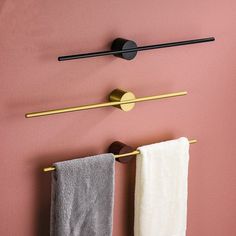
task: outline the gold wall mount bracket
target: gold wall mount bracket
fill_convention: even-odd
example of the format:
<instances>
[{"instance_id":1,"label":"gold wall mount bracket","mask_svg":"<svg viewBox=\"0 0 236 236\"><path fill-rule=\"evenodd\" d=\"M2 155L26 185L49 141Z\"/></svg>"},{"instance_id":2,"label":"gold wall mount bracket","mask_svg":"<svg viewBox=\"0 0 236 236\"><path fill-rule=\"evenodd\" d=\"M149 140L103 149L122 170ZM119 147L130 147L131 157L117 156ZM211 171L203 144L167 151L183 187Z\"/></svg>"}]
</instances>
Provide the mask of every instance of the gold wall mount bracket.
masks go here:
<instances>
[{"instance_id":1,"label":"gold wall mount bracket","mask_svg":"<svg viewBox=\"0 0 236 236\"><path fill-rule=\"evenodd\" d=\"M124 91L120 89L116 89L112 91L109 96L109 101L112 102L122 102L130 100L136 99L135 95L131 92L127 91ZM135 107L135 103L126 103L122 104L123 103L113 106L120 109L123 111L130 111Z\"/></svg>"}]
</instances>

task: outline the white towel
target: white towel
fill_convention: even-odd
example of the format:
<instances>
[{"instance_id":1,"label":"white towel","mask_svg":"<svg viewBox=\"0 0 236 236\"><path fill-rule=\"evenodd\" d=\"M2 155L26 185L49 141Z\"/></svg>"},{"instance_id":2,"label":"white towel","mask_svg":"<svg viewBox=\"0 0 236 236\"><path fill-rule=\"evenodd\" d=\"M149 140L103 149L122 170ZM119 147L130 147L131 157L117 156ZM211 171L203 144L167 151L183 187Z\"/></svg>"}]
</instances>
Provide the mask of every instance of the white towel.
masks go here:
<instances>
[{"instance_id":1,"label":"white towel","mask_svg":"<svg viewBox=\"0 0 236 236\"><path fill-rule=\"evenodd\" d=\"M137 155L136 166L135 202L134 236L186 236L187 206L187 185L188 173L189 151L189 141L185 138L179 138L179 139L143 146L139 148L141 154Z\"/></svg>"}]
</instances>

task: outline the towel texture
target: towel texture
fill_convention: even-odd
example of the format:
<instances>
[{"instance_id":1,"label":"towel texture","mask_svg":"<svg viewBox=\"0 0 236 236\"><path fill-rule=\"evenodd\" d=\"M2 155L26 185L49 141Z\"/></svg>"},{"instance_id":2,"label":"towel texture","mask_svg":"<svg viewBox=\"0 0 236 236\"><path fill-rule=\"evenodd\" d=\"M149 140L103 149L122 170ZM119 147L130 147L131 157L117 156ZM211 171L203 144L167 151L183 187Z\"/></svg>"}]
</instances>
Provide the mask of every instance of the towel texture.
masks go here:
<instances>
[{"instance_id":1,"label":"towel texture","mask_svg":"<svg viewBox=\"0 0 236 236\"><path fill-rule=\"evenodd\" d=\"M112 230L113 201L114 195L114 158L113 154L103 154L95 156L55 163L56 171L53 172L52 177L51 217L51 225L50 236L112 236Z\"/></svg>"},{"instance_id":2,"label":"towel texture","mask_svg":"<svg viewBox=\"0 0 236 236\"><path fill-rule=\"evenodd\" d=\"M187 194L188 163L189 159L189 143L187 138L180 138L179 139L143 146L139 148L141 154L137 156L136 165L135 205L135 212L134 235L137 236L186 236Z\"/></svg>"}]
</instances>

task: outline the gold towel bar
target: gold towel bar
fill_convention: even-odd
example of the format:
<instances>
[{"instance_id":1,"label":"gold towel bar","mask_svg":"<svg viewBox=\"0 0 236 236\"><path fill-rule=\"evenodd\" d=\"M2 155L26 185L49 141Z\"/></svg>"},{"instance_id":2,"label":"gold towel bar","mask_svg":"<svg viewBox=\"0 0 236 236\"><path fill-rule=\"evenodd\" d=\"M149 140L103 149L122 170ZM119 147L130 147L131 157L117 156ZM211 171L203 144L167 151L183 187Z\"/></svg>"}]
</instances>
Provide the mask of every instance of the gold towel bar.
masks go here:
<instances>
[{"instance_id":1,"label":"gold towel bar","mask_svg":"<svg viewBox=\"0 0 236 236\"><path fill-rule=\"evenodd\" d=\"M122 158L124 157L136 155L140 154L139 150L135 150L135 151L122 154L114 155L115 158ZM56 168L52 166L51 167L47 167L42 170L45 172L47 172L56 170ZM191 140L189 140L189 143L192 144L196 143L198 141L195 139Z\"/></svg>"},{"instance_id":2,"label":"gold towel bar","mask_svg":"<svg viewBox=\"0 0 236 236\"><path fill-rule=\"evenodd\" d=\"M85 110L99 108L113 106L120 109L124 111L129 111L133 109L135 105L135 103L140 102L154 100L180 96L187 95L187 91L171 93L159 95L144 97L140 98L136 98L134 94L131 92L124 91L119 89L115 89L110 93L109 98L109 102L95 104L91 104L82 106L71 107L67 108L57 109L45 111L27 113L24 117L28 118L51 115L70 112Z\"/></svg>"}]
</instances>

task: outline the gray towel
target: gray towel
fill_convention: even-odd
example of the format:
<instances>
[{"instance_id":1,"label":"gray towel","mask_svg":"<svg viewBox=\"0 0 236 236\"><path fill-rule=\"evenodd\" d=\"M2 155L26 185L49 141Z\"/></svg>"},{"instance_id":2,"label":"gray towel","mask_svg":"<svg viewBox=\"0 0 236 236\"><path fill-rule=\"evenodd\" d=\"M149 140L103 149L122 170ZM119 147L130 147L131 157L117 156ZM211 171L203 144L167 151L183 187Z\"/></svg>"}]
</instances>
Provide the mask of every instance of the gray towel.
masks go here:
<instances>
[{"instance_id":1,"label":"gray towel","mask_svg":"<svg viewBox=\"0 0 236 236\"><path fill-rule=\"evenodd\" d=\"M113 154L103 154L100 155L60 162L53 164L56 168L52 175L52 187L51 210L51 225L50 236L112 236L112 230L114 187L114 158Z\"/></svg>"}]
</instances>

